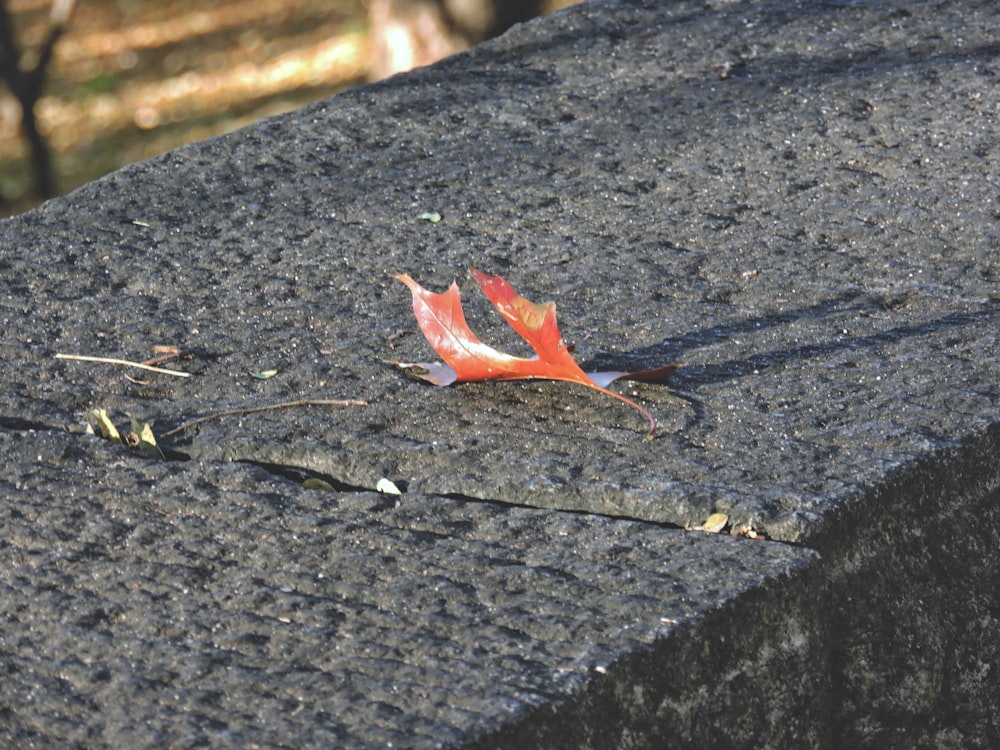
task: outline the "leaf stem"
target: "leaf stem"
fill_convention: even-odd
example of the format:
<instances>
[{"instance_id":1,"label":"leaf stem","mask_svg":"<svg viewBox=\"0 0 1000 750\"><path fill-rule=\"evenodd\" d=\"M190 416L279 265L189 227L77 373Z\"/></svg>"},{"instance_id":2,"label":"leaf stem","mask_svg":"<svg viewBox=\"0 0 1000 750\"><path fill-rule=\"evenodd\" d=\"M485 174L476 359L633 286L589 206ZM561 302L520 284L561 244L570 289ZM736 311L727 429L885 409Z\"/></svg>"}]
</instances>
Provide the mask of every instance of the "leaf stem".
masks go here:
<instances>
[{"instance_id":1,"label":"leaf stem","mask_svg":"<svg viewBox=\"0 0 1000 750\"><path fill-rule=\"evenodd\" d=\"M366 406L368 402L361 400L339 400L303 399L256 407L251 407L232 409L216 412L185 422L169 431L161 434L161 438L168 437L205 422L229 416L240 416L248 414L273 410L306 406Z\"/></svg>"},{"instance_id":2,"label":"leaf stem","mask_svg":"<svg viewBox=\"0 0 1000 750\"><path fill-rule=\"evenodd\" d=\"M657 424L652 414L644 407L638 403L620 394L591 382L581 383L588 387L615 398L629 405L638 411L646 417L649 423L650 428L647 436L647 440L653 440Z\"/></svg>"}]
</instances>

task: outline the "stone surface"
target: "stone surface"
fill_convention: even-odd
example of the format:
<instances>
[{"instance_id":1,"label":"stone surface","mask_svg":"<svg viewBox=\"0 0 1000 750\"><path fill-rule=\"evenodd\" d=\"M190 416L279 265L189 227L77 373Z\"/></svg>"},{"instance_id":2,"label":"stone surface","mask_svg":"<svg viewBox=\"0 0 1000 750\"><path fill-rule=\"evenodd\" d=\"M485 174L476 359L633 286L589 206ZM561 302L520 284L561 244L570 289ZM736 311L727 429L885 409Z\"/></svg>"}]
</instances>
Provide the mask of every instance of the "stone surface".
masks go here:
<instances>
[{"instance_id":1,"label":"stone surface","mask_svg":"<svg viewBox=\"0 0 1000 750\"><path fill-rule=\"evenodd\" d=\"M135 412L167 429L188 415L293 397L367 399L364 412L317 410L208 425L177 440L176 449L200 458L235 457L308 467L353 486L371 487L384 475L423 491L692 524L720 510L781 540L804 541L826 510L858 499L886 472L987 427L997 406L993 334L1000 311L994 211L999 182L991 116L997 112L991 6L963 5L962 35L940 34L946 6L727 4L712 8L681 4L658 8L598 4L528 26L466 57L319 103L290 118L265 121L232 137L198 144L121 172L9 226L28 247L4 261L4 274L20 281L4 303L8 320L31 300L33 340L8 342L23 418L67 425L88 399ZM414 324L406 290L387 274L405 271L430 288L442 289L470 263L505 276L528 298L557 300L564 333L585 361L612 369L685 362L674 388L632 388L662 421L654 444L643 441L641 418L617 402L561 384L482 385L438 390L407 381L382 361L432 356ZM154 342L193 348L192 380L133 385L114 370L50 362L56 350L134 358ZM496 344L517 347L484 303L470 298L471 325ZM247 373L273 367L280 376L258 384ZM425 210L443 214L438 225L418 219Z\"/></svg>"},{"instance_id":2,"label":"stone surface","mask_svg":"<svg viewBox=\"0 0 1000 750\"><path fill-rule=\"evenodd\" d=\"M998 12L991 3L758 2L586 4L527 25L459 57L128 168L0 227L0 343L8 386L0 396L0 449L8 466L2 658L16 673L2 699L18 740L156 744L168 739L281 745L317 743L603 747L678 745L987 746L996 739L998 611L991 585L1000 567L992 491L1000 484L996 343L1000 308L997 217ZM632 370L683 361L672 386L622 386L654 412L661 426L650 443L641 417L617 401L566 384L538 382L425 387L384 362L433 358L414 322L406 288L388 276L402 271L438 291L459 277L474 331L501 348L524 351L463 274L469 264L506 277L529 299L557 301L562 331L587 366ZM80 434L88 407L152 422L170 461L147 461ZM187 380L55 359L56 352L143 359L156 343L188 349ZM307 406L185 423L199 416L302 399L364 399L366 406ZM681 532L718 512L772 542ZM125 692L144 715L130 736L112 719ZM406 489L398 507L370 491L385 477ZM300 488L308 475L341 489L337 495Z\"/></svg>"},{"instance_id":3,"label":"stone surface","mask_svg":"<svg viewBox=\"0 0 1000 750\"><path fill-rule=\"evenodd\" d=\"M4 542L0 557L0 662L6 675L0 690L0 743L20 746L161 747L220 743L232 747L451 747L553 705L583 703L594 690L628 690L646 665L633 663L636 651L656 650L676 674L684 671L683 640L670 632L691 630L704 616L727 610L748 589L773 591L814 555L788 546L658 528L649 524L408 494L397 500L381 494L315 491L247 464L143 461L92 437L30 432L0 434L5 454L32 456L0 480ZM581 745L621 733L624 721L605 700L598 715L583 717L561 739ZM806 667L814 641L805 638L776 651L770 667L793 663L806 685L815 677ZM810 692L803 690L792 727L816 712Z\"/></svg>"}]
</instances>

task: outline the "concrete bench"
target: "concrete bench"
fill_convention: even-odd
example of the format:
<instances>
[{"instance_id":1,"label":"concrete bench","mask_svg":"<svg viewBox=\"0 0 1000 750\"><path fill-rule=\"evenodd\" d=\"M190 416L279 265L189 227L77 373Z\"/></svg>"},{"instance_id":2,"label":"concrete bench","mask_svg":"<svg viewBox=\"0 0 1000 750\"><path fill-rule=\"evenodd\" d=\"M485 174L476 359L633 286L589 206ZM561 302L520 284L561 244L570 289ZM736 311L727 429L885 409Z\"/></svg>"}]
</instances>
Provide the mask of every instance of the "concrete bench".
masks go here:
<instances>
[{"instance_id":1,"label":"concrete bench","mask_svg":"<svg viewBox=\"0 0 1000 750\"><path fill-rule=\"evenodd\" d=\"M27 747L986 747L1000 740L998 665L1000 310L997 9L982 3L774 2L589 3L521 27L464 55L130 167L0 226L0 341L6 386L0 395L0 745ZM671 385L612 386L644 403L661 424L650 442L641 416L614 400L570 384L536 381L428 387L384 362L435 358L415 325L408 291L388 274L407 273L437 292L459 277L472 329L497 347L524 351L463 273L470 264L506 278L531 300L558 302L561 328L580 361L599 369L638 369L683 362ZM153 427L163 459L84 433L85 413L101 407L123 428L131 415ZM144 360L150 345L176 345L192 357L166 366L191 373L189 379L55 357L64 353ZM718 533L695 530L715 513L727 517ZM381 478L405 490L397 496L375 492Z\"/></svg>"}]
</instances>

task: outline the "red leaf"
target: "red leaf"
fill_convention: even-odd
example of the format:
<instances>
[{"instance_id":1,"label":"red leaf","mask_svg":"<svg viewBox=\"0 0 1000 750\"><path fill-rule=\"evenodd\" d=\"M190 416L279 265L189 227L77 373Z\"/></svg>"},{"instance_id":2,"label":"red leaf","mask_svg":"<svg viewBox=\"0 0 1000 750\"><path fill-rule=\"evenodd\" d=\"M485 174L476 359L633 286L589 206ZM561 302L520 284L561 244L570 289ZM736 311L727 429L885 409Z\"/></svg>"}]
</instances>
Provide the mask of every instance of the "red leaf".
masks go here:
<instances>
[{"instance_id":1,"label":"red leaf","mask_svg":"<svg viewBox=\"0 0 1000 750\"><path fill-rule=\"evenodd\" d=\"M623 372L585 373L573 359L558 329L555 303L535 304L518 295L512 286L502 278L470 269L470 274L507 322L533 349L537 356L532 358L513 357L486 345L468 328L462 308L459 291L455 283L444 293L431 293L405 274L394 276L409 288L412 294L414 312L419 326L431 346L446 363L394 363L403 368L415 370L419 377L438 385L481 380L545 379L575 382L619 399L641 412L649 421L651 438L656 426L652 415L641 405L606 388L614 380L627 379L663 382L678 366L631 373Z\"/></svg>"}]
</instances>

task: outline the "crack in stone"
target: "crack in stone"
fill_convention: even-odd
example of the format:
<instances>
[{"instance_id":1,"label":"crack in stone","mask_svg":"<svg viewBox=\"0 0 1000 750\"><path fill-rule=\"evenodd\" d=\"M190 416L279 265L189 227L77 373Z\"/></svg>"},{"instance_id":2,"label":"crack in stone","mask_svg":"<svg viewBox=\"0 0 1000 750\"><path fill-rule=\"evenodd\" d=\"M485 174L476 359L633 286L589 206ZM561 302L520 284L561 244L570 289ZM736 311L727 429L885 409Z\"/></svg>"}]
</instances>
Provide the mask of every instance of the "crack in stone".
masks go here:
<instances>
[{"instance_id":1,"label":"crack in stone","mask_svg":"<svg viewBox=\"0 0 1000 750\"><path fill-rule=\"evenodd\" d=\"M42 422L21 417L0 416L0 428L15 431L54 431L65 432L65 428L59 426L55 426Z\"/></svg>"}]
</instances>

